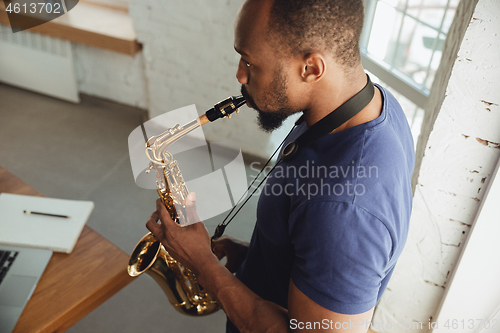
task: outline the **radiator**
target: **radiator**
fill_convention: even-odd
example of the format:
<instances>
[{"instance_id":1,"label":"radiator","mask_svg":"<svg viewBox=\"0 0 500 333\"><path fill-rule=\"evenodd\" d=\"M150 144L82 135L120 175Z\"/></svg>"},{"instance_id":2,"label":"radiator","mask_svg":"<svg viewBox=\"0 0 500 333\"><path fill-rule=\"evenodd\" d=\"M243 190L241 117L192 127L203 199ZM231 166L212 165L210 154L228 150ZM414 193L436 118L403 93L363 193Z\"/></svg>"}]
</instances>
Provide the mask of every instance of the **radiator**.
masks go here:
<instances>
[{"instance_id":1,"label":"radiator","mask_svg":"<svg viewBox=\"0 0 500 333\"><path fill-rule=\"evenodd\" d=\"M71 45L69 41L64 40L26 31L13 33L9 26L0 25L0 82L8 84L75 103L79 102L78 88L74 69Z\"/></svg>"}]
</instances>

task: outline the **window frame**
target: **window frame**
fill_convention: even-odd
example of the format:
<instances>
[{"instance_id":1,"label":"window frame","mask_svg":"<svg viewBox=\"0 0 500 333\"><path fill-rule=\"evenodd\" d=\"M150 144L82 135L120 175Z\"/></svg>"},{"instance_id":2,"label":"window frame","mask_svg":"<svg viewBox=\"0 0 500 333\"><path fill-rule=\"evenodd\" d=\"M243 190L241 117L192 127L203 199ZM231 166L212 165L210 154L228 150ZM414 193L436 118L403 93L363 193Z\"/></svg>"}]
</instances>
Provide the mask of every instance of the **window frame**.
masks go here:
<instances>
[{"instance_id":1,"label":"window frame","mask_svg":"<svg viewBox=\"0 0 500 333\"><path fill-rule=\"evenodd\" d=\"M406 2L404 11L396 7L395 10L403 14L403 18L407 16L428 27L436 31L437 36L432 45L432 53L426 71L426 76L422 84L418 84L406 75L395 68L390 64L380 61L375 57L371 56L367 49L378 2L383 0L364 0L365 10L365 20L364 29L360 41L361 60L364 68L376 76L397 92L404 96L418 107L424 109L429 98L430 91L425 86L429 77L429 72L431 68L431 64L439 44L440 36L448 34L442 31L446 16L451 0L448 0L444 9L444 14L441 20L439 29L407 13L408 6ZM399 43L403 24L402 22L398 32L397 43Z\"/></svg>"}]
</instances>

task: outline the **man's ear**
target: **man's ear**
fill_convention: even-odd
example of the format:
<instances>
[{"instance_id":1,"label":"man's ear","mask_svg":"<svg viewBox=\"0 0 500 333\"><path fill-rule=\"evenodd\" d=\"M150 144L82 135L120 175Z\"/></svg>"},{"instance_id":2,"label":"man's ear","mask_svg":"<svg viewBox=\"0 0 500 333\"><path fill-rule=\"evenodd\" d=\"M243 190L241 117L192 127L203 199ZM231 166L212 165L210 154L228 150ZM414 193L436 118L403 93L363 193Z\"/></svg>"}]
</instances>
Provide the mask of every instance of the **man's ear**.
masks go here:
<instances>
[{"instance_id":1,"label":"man's ear","mask_svg":"<svg viewBox=\"0 0 500 333\"><path fill-rule=\"evenodd\" d=\"M304 82L315 82L320 80L323 76L326 70L326 60L322 54L314 52L316 53L311 53L304 56L302 69L301 70L301 75Z\"/></svg>"}]
</instances>

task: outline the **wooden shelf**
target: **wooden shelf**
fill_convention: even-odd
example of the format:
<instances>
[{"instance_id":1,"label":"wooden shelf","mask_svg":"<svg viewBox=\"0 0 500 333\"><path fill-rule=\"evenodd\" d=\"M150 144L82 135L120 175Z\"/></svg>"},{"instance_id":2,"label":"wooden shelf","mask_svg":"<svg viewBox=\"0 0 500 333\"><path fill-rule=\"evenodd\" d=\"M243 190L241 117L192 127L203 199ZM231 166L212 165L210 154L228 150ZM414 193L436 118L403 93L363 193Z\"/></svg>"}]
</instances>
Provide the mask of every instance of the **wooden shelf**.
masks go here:
<instances>
[{"instance_id":1,"label":"wooden shelf","mask_svg":"<svg viewBox=\"0 0 500 333\"><path fill-rule=\"evenodd\" d=\"M129 55L133 55L141 50L141 44L137 42L137 37L133 27L133 23L127 12L119 9L114 9L90 4L80 1L71 11L55 19L32 28L27 31L30 31L79 43L109 50ZM4 2L0 0L0 24L11 26L6 12ZM26 22L37 22L37 18L22 16Z\"/></svg>"}]
</instances>

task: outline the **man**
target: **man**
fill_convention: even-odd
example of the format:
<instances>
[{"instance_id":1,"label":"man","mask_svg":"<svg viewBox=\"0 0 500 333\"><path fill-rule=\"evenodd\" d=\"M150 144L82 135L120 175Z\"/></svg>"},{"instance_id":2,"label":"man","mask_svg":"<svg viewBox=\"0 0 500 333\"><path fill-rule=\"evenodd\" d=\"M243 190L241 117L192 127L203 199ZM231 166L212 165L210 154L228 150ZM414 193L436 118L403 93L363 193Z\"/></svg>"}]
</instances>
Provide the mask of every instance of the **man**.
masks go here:
<instances>
[{"instance_id":1,"label":"man","mask_svg":"<svg viewBox=\"0 0 500 333\"><path fill-rule=\"evenodd\" d=\"M165 246L168 252L196 274L199 282L218 302L228 315L228 332L288 332L292 330L352 332L366 332L376 304L382 295L406 240L412 197L410 182L414 159L412 138L402 110L390 94L378 85L369 104L352 118L300 151L292 160L281 163L267 181L259 201L256 225L250 245L225 236L214 243L218 258L228 256L226 268L212 255L209 234L201 222L183 228L172 222L163 206L158 200L156 209L146 226ZM248 0L239 11L235 26L235 49L241 56L236 76L249 105L257 111L260 126L266 131L275 130L288 115L303 111L305 121L296 128L288 141L293 140L366 86L367 78L360 63L359 42L363 21L362 0L299 1L283 0ZM186 203L188 221L199 221L195 208L195 195L190 193Z\"/></svg>"}]
</instances>

